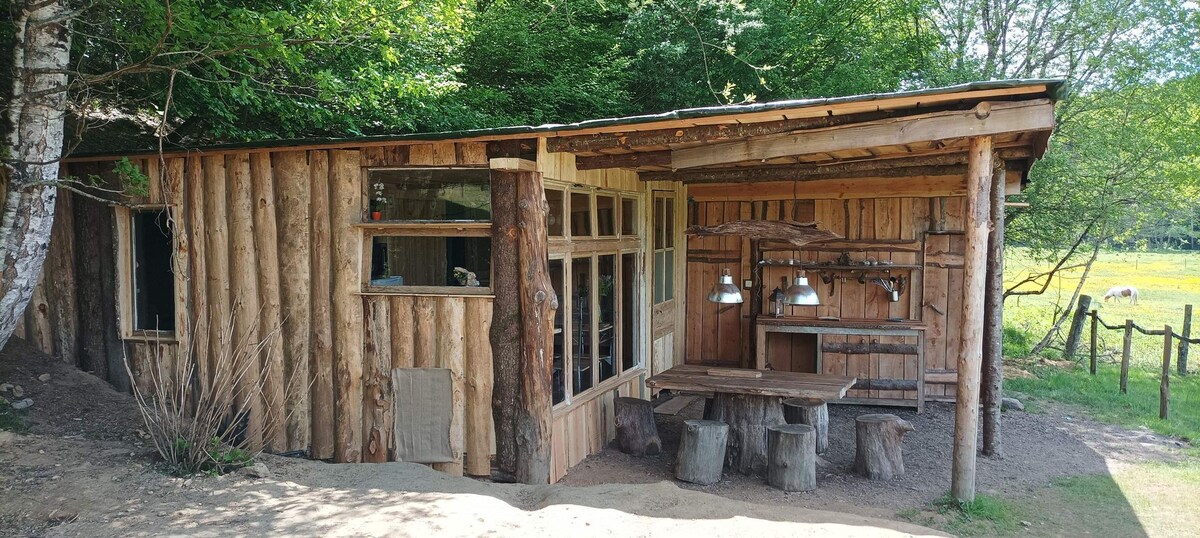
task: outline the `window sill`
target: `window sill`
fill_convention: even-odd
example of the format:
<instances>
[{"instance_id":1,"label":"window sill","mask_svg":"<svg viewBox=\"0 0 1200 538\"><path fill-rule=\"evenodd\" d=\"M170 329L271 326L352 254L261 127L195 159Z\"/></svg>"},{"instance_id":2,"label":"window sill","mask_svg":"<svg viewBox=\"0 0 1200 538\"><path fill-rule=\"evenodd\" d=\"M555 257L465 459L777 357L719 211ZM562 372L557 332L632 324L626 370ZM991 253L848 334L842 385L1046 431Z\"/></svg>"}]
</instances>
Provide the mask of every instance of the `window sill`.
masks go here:
<instances>
[{"instance_id":1,"label":"window sill","mask_svg":"<svg viewBox=\"0 0 1200 538\"><path fill-rule=\"evenodd\" d=\"M399 286L391 287L367 286L357 295L370 296L430 296L494 298L494 291L489 287L467 287L445 286Z\"/></svg>"},{"instance_id":2,"label":"window sill","mask_svg":"<svg viewBox=\"0 0 1200 538\"><path fill-rule=\"evenodd\" d=\"M403 221L368 221L366 222L351 224L352 227L362 229L369 235L386 235L390 234L401 235L458 237L491 237L491 222L464 221L454 222L439 221L421 222Z\"/></svg>"},{"instance_id":3,"label":"window sill","mask_svg":"<svg viewBox=\"0 0 1200 538\"><path fill-rule=\"evenodd\" d=\"M627 370L616 376L603 381L597 385L578 395L573 396L568 400L552 406L552 418L556 418L571 411L580 406L585 404L642 375L646 372L645 366L639 364L631 369Z\"/></svg>"},{"instance_id":4,"label":"window sill","mask_svg":"<svg viewBox=\"0 0 1200 538\"><path fill-rule=\"evenodd\" d=\"M149 343L151 342L169 344L174 344L178 342L175 331L157 331L140 330L136 331L128 331L120 338L125 341L144 342Z\"/></svg>"}]
</instances>

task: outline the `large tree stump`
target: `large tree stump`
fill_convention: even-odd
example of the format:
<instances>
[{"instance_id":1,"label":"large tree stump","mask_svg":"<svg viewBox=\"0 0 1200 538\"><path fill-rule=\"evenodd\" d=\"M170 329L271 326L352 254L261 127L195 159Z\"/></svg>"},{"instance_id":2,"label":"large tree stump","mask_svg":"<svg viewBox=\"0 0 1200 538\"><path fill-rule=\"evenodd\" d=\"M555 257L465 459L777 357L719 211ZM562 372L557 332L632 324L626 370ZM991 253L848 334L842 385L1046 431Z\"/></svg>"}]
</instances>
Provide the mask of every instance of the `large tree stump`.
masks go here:
<instances>
[{"instance_id":1,"label":"large tree stump","mask_svg":"<svg viewBox=\"0 0 1200 538\"><path fill-rule=\"evenodd\" d=\"M809 398L791 398L783 401L783 408L785 420L789 424L806 424L811 426L815 429L816 437L816 445L815 452L820 455L828 451L828 409L827 404L823 399Z\"/></svg>"},{"instance_id":2,"label":"large tree stump","mask_svg":"<svg viewBox=\"0 0 1200 538\"><path fill-rule=\"evenodd\" d=\"M712 419L728 424L730 429L726 453L726 465L741 473L751 475L764 475L767 468L767 428L786 423L783 416L780 397L722 393L715 393L712 408Z\"/></svg>"},{"instance_id":3,"label":"large tree stump","mask_svg":"<svg viewBox=\"0 0 1200 538\"><path fill-rule=\"evenodd\" d=\"M854 471L870 479L889 480L905 473L902 454L902 444L905 433L915 430L909 422L890 414L867 414L856 417L856 451Z\"/></svg>"},{"instance_id":4,"label":"large tree stump","mask_svg":"<svg viewBox=\"0 0 1200 538\"><path fill-rule=\"evenodd\" d=\"M816 446L817 432L813 426L805 424L787 424L768 427L768 483L772 486L785 491L810 491L816 488Z\"/></svg>"},{"instance_id":5,"label":"large tree stump","mask_svg":"<svg viewBox=\"0 0 1200 538\"><path fill-rule=\"evenodd\" d=\"M619 397L615 399L614 414L616 428L618 447L624 453L637 456L646 455L654 455L660 453L662 444L656 428L653 411L653 406L651 401L628 397Z\"/></svg>"},{"instance_id":6,"label":"large tree stump","mask_svg":"<svg viewBox=\"0 0 1200 538\"><path fill-rule=\"evenodd\" d=\"M677 458L675 475L679 480L704 485L714 484L720 480L724 463L729 426L723 423L709 420L685 420Z\"/></svg>"}]
</instances>

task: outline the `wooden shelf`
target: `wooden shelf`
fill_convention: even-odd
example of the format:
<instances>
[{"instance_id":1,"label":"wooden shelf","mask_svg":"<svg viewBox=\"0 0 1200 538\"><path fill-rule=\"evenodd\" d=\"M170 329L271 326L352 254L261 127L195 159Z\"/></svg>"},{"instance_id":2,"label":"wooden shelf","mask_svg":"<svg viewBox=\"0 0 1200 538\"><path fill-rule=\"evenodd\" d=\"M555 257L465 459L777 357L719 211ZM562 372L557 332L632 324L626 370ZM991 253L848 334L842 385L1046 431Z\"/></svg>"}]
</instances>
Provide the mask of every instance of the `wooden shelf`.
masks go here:
<instances>
[{"instance_id":1,"label":"wooden shelf","mask_svg":"<svg viewBox=\"0 0 1200 538\"><path fill-rule=\"evenodd\" d=\"M920 265L904 264L862 265L834 265L809 262L802 262L793 259L785 260L768 259L760 262L761 265L768 266L785 266L796 267L806 270L852 271L886 271L896 269L914 270L923 268Z\"/></svg>"}]
</instances>

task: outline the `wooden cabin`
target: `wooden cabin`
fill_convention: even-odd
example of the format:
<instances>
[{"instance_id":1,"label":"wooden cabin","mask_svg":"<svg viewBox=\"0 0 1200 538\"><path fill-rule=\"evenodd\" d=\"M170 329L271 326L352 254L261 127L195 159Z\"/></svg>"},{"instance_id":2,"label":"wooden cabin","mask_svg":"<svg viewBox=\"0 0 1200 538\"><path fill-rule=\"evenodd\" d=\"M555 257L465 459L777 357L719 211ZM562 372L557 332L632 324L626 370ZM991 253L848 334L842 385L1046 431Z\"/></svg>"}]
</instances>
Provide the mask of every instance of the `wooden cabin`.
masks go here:
<instances>
[{"instance_id":1,"label":"wooden cabin","mask_svg":"<svg viewBox=\"0 0 1200 538\"><path fill-rule=\"evenodd\" d=\"M1058 80L990 82L899 93L682 110L665 114L498 130L312 141L277 141L125 155L75 155L67 160L66 174L113 179L122 157L151 179L146 190L110 203L62 191L46 272L19 335L128 391L133 384L152 391L153 371L188 371L206 383L232 367L227 356L205 350L278 332L279 337L245 366L247 379L262 385L262 397L240 398L253 446L341 462L422 461L451 474L489 475L504 456L535 460L516 473L521 481L552 482L614 438L613 399L618 396L651 397L644 379L679 364L698 364L837 374L859 378L848 402L920 407L928 400L954 401L962 363L975 369L966 379L978 384L978 334L983 293L971 279L984 268L976 254L991 224L972 211L989 198L978 181L1002 180L1004 194L1018 194L1053 127ZM686 230L742 220L815 222L839 238L799 247L763 238L689 235ZM785 306L777 318L770 297L797 275L807 275L820 299L820 306ZM708 302L707 292L726 269L747 297L740 306ZM125 375L122 357L130 359L132 380Z\"/></svg>"}]
</instances>

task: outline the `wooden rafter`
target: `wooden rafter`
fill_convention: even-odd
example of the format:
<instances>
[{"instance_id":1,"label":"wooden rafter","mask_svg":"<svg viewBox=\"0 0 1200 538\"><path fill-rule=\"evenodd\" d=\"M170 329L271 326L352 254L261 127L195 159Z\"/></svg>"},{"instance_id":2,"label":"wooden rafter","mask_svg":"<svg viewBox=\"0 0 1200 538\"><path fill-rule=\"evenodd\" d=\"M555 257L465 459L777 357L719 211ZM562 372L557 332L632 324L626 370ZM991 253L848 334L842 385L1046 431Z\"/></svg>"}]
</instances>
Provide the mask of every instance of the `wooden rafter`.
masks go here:
<instances>
[{"instance_id":1,"label":"wooden rafter","mask_svg":"<svg viewBox=\"0 0 1200 538\"><path fill-rule=\"evenodd\" d=\"M824 129L672 150L671 168L682 169L751 161L759 161L781 157L915 143L924 141L1053 129L1055 120L1053 103L1046 98L1027 101L998 103L983 102L970 111L940 112Z\"/></svg>"}]
</instances>

